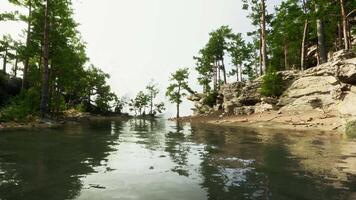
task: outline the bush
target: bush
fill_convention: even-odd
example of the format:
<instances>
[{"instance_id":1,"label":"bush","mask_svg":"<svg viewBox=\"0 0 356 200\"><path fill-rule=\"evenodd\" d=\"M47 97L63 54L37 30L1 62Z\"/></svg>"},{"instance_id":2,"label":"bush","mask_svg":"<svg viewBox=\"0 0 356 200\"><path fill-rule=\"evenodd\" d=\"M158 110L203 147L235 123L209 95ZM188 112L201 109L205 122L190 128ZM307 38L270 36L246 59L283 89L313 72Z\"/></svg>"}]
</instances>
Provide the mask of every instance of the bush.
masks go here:
<instances>
[{"instance_id":1,"label":"bush","mask_svg":"<svg viewBox=\"0 0 356 200\"><path fill-rule=\"evenodd\" d=\"M215 105L216 105L217 97L218 97L218 93L216 91L212 91L212 92L207 93L205 97L204 96L203 104L212 107Z\"/></svg>"},{"instance_id":2,"label":"bush","mask_svg":"<svg viewBox=\"0 0 356 200\"><path fill-rule=\"evenodd\" d=\"M346 126L346 132L347 136L352 137L352 138L356 137L356 121L351 121L347 123Z\"/></svg>"},{"instance_id":3,"label":"bush","mask_svg":"<svg viewBox=\"0 0 356 200\"><path fill-rule=\"evenodd\" d=\"M275 71L276 70L270 69L263 77L263 79L261 89L261 95L268 97L277 97L281 96L284 90L283 87L283 80L282 76Z\"/></svg>"},{"instance_id":4,"label":"bush","mask_svg":"<svg viewBox=\"0 0 356 200\"><path fill-rule=\"evenodd\" d=\"M27 91L22 93L18 96L11 99L9 104L1 110L0 111L0 121L6 121L4 122L11 121L24 122L30 120L30 118L28 117L38 114L39 107L40 101L40 96L39 92L34 89L31 89Z\"/></svg>"}]
</instances>

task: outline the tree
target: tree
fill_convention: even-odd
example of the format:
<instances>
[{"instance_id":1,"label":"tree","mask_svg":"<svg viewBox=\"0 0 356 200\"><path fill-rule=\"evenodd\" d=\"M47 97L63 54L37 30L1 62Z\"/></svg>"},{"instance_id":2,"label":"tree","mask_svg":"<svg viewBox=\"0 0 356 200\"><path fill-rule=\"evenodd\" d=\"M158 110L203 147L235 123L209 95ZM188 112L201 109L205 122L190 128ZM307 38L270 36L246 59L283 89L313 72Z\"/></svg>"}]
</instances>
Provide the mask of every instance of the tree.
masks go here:
<instances>
[{"instance_id":1,"label":"tree","mask_svg":"<svg viewBox=\"0 0 356 200\"><path fill-rule=\"evenodd\" d=\"M193 57L196 62L196 66L195 68L199 75L198 79L198 83L202 86L203 86L203 92L205 93L210 91L211 89L210 83L212 82L213 76L213 71L214 73L213 66L213 60L214 60L211 55L207 53L207 51L206 47L199 51L199 56L197 56Z\"/></svg>"},{"instance_id":2,"label":"tree","mask_svg":"<svg viewBox=\"0 0 356 200\"><path fill-rule=\"evenodd\" d=\"M171 84L167 87L166 96L169 97L170 102L174 103L176 104L177 112L176 116L178 120L180 116L180 105L182 102L182 97L186 96L187 94L183 91L186 90L191 90L188 85L189 74L188 69L189 68L181 68L183 69L178 69L176 72L172 73L170 78Z\"/></svg>"},{"instance_id":3,"label":"tree","mask_svg":"<svg viewBox=\"0 0 356 200\"><path fill-rule=\"evenodd\" d=\"M240 33L236 34L231 34L228 47L228 51L231 57L232 61L233 64L236 68L232 70L230 74L232 75L236 75L238 83L242 81L242 77L243 71L242 66L247 60L250 56L251 52L251 48L248 47L250 46L247 46Z\"/></svg>"},{"instance_id":4,"label":"tree","mask_svg":"<svg viewBox=\"0 0 356 200\"><path fill-rule=\"evenodd\" d=\"M259 36L259 45L260 59L260 63L259 74L261 75L265 73L266 73L267 69L267 44L266 39L267 41L267 36L266 25L268 21L270 16L269 16L265 13L267 12L266 7L265 0L242 0L243 4L243 9L248 10L249 8L251 12L248 17L252 20L252 24L258 27L258 30L251 34L258 34Z\"/></svg>"},{"instance_id":5,"label":"tree","mask_svg":"<svg viewBox=\"0 0 356 200\"><path fill-rule=\"evenodd\" d=\"M275 13L273 18L271 22L271 30L269 34L269 39L268 43L270 48L270 52L271 56L270 61L270 65L273 66L279 70L289 70L293 67L300 65L301 46L303 38L302 32L304 31L302 29L305 17L303 11L299 4L299 0L285 0L275 9Z\"/></svg>"},{"instance_id":6,"label":"tree","mask_svg":"<svg viewBox=\"0 0 356 200\"><path fill-rule=\"evenodd\" d=\"M325 32L324 27L324 23L322 19L320 8L321 7L321 3L316 0L315 1L315 12L317 16L316 22L317 28L318 46L318 50L320 59L320 63L324 63L327 62L327 54Z\"/></svg>"},{"instance_id":7,"label":"tree","mask_svg":"<svg viewBox=\"0 0 356 200\"><path fill-rule=\"evenodd\" d=\"M148 93L149 101L150 105L150 109L149 114L152 115L153 115L154 107L154 100L157 96L159 92L159 90L157 84L154 83L153 80L146 86L146 89Z\"/></svg>"},{"instance_id":8,"label":"tree","mask_svg":"<svg viewBox=\"0 0 356 200\"><path fill-rule=\"evenodd\" d=\"M19 20L23 21L23 22L27 23L26 36L26 41L25 48L23 52L23 57L24 57L23 61L24 65L23 71L22 88L23 90L27 88L28 87L27 83L27 79L29 64L30 57L32 49L30 48L31 40L32 17L33 6L39 3L38 0L9 0L9 2L15 5L27 8L28 12L27 16L20 15L18 16Z\"/></svg>"},{"instance_id":9,"label":"tree","mask_svg":"<svg viewBox=\"0 0 356 200\"><path fill-rule=\"evenodd\" d=\"M8 60L10 52L13 48L13 44L14 42L10 35L4 35L1 41L0 42L0 52L2 52L3 62L3 67L2 69L5 74L7 71L7 65L9 62L9 60Z\"/></svg>"},{"instance_id":10,"label":"tree","mask_svg":"<svg viewBox=\"0 0 356 200\"><path fill-rule=\"evenodd\" d=\"M130 109L130 111L134 111L135 113L135 115L144 116L146 115L146 108L148 107L150 100L149 95L145 94L143 91L139 91L134 99L131 99L129 103Z\"/></svg>"},{"instance_id":11,"label":"tree","mask_svg":"<svg viewBox=\"0 0 356 200\"><path fill-rule=\"evenodd\" d=\"M46 115L48 111L48 107L49 89L49 0L46 0L45 3L44 27L44 33L43 31L44 40L43 38L44 43L43 48L43 69L42 82L41 97L40 110L41 116L43 119Z\"/></svg>"}]
</instances>

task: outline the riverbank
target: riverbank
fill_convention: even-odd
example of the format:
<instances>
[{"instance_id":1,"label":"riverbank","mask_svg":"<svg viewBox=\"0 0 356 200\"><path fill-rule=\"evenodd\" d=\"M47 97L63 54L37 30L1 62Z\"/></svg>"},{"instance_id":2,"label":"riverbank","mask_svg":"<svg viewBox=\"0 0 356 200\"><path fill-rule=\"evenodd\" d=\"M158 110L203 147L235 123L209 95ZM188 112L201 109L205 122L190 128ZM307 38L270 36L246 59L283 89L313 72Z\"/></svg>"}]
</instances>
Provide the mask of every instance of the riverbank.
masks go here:
<instances>
[{"instance_id":1,"label":"riverbank","mask_svg":"<svg viewBox=\"0 0 356 200\"><path fill-rule=\"evenodd\" d=\"M80 113L80 115L64 116L57 119L50 119L42 120L38 118L36 118L30 121L26 122L0 122L0 131L2 130L17 129L40 128L51 128L58 127L62 125L80 123L90 121L111 120L127 120L131 118L131 116L127 114L115 115L96 115L88 113Z\"/></svg>"},{"instance_id":2,"label":"riverbank","mask_svg":"<svg viewBox=\"0 0 356 200\"><path fill-rule=\"evenodd\" d=\"M328 62L319 65L302 71L294 70L279 71L274 75L279 77L279 90L280 95L267 95L262 92L266 85L266 81L263 76L255 79L242 82L229 83L221 85L216 94L206 93L196 93L187 98L194 103L194 117L189 117L185 120L192 121L200 121L217 124L270 128L286 129L291 130L316 130L340 132L353 135L356 131L356 108L355 104L356 100L356 53L352 51L339 51L332 54Z\"/></svg>"},{"instance_id":3,"label":"riverbank","mask_svg":"<svg viewBox=\"0 0 356 200\"><path fill-rule=\"evenodd\" d=\"M344 134L344 124L343 120L338 117L336 113L328 113L326 114L321 111L316 110L314 111L305 113L303 112L289 112L271 111L258 114L256 113L249 115L236 115L223 116L218 112L208 115L192 116L182 117L179 121L183 122L200 123L205 123L226 126L243 127L259 129L291 130L296 131L320 131L333 133L340 134Z\"/></svg>"}]
</instances>

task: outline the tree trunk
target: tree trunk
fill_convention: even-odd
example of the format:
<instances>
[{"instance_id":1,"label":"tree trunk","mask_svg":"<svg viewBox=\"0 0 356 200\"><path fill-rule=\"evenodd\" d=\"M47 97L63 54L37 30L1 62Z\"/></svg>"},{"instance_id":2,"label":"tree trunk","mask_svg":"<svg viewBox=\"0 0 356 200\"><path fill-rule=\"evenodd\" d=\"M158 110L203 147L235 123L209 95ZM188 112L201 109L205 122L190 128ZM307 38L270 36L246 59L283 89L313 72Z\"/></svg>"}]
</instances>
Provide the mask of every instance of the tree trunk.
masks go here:
<instances>
[{"instance_id":1,"label":"tree trunk","mask_svg":"<svg viewBox=\"0 0 356 200\"><path fill-rule=\"evenodd\" d=\"M303 71L305 67L304 65L305 63L305 45L307 37L308 27L308 23L309 23L307 19L306 19L304 23L303 36L302 40L301 55L301 70Z\"/></svg>"},{"instance_id":2,"label":"tree trunk","mask_svg":"<svg viewBox=\"0 0 356 200\"><path fill-rule=\"evenodd\" d=\"M342 49L343 37L343 35L342 26L340 22L337 23L338 32L338 36L337 45L336 44L337 50L338 50Z\"/></svg>"},{"instance_id":3,"label":"tree trunk","mask_svg":"<svg viewBox=\"0 0 356 200\"><path fill-rule=\"evenodd\" d=\"M266 37L266 9L265 0L261 0L261 35L262 54L262 70L263 74L265 74L267 70L267 54Z\"/></svg>"},{"instance_id":4,"label":"tree trunk","mask_svg":"<svg viewBox=\"0 0 356 200\"><path fill-rule=\"evenodd\" d=\"M242 82L242 66L240 65L238 65L238 76L239 82Z\"/></svg>"},{"instance_id":5,"label":"tree trunk","mask_svg":"<svg viewBox=\"0 0 356 200\"><path fill-rule=\"evenodd\" d=\"M3 72L6 73L7 69L7 59L8 49L9 48L5 47L5 52L3 58Z\"/></svg>"},{"instance_id":6,"label":"tree trunk","mask_svg":"<svg viewBox=\"0 0 356 200\"><path fill-rule=\"evenodd\" d=\"M226 70L224 62L224 58L222 57L221 61L222 63L222 67L224 79L224 84L227 84L227 79Z\"/></svg>"},{"instance_id":7,"label":"tree trunk","mask_svg":"<svg viewBox=\"0 0 356 200\"><path fill-rule=\"evenodd\" d=\"M214 61L212 68L213 66L213 86L215 92L217 89L217 69L216 64Z\"/></svg>"},{"instance_id":8,"label":"tree trunk","mask_svg":"<svg viewBox=\"0 0 356 200\"><path fill-rule=\"evenodd\" d=\"M262 51L262 38L261 29L260 31L260 35L259 50L259 55L260 53L259 60L259 66L257 72L258 70L258 75L261 76L263 75L263 69L262 64L263 66Z\"/></svg>"},{"instance_id":9,"label":"tree trunk","mask_svg":"<svg viewBox=\"0 0 356 200\"><path fill-rule=\"evenodd\" d=\"M179 83L178 88L178 92L179 98L177 102L177 109L176 118L179 119L180 115L180 109L179 109L181 98L181 86Z\"/></svg>"},{"instance_id":10,"label":"tree trunk","mask_svg":"<svg viewBox=\"0 0 356 200\"><path fill-rule=\"evenodd\" d=\"M177 111L176 118L179 119L180 117L180 105L178 102L176 106L177 106Z\"/></svg>"},{"instance_id":11,"label":"tree trunk","mask_svg":"<svg viewBox=\"0 0 356 200\"><path fill-rule=\"evenodd\" d=\"M349 45L348 32L347 34L348 27L346 15L344 5L344 0L340 0L341 13L342 21L343 30L344 44L344 48L345 50L349 50Z\"/></svg>"},{"instance_id":12,"label":"tree trunk","mask_svg":"<svg viewBox=\"0 0 356 200\"><path fill-rule=\"evenodd\" d=\"M218 61L217 60L216 64L218 72L218 77L217 88L220 89L221 77L221 67Z\"/></svg>"},{"instance_id":13,"label":"tree trunk","mask_svg":"<svg viewBox=\"0 0 356 200\"><path fill-rule=\"evenodd\" d=\"M16 78L17 77L18 65L18 55L16 50L15 60L14 69L14 77Z\"/></svg>"},{"instance_id":14,"label":"tree trunk","mask_svg":"<svg viewBox=\"0 0 356 200\"><path fill-rule=\"evenodd\" d=\"M289 51L288 53L288 42L289 41L285 40L284 45L284 56L285 66L285 70L289 70L290 69L289 65L288 56Z\"/></svg>"},{"instance_id":15,"label":"tree trunk","mask_svg":"<svg viewBox=\"0 0 356 200\"><path fill-rule=\"evenodd\" d=\"M27 30L26 47L26 54L24 63L23 74L22 86L22 90L27 89L28 87L27 77L28 73L29 59L30 59L28 53L28 49L30 45L31 35L31 24L32 8L32 4L31 0L29 0L29 8L28 19L27 26L28 24Z\"/></svg>"},{"instance_id":16,"label":"tree trunk","mask_svg":"<svg viewBox=\"0 0 356 200\"><path fill-rule=\"evenodd\" d=\"M42 118L46 117L48 109L49 83L49 16L49 0L46 0L44 21L44 35L43 56L43 71L42 80L41 99L40 108L41 118Z\"/></svg>"},{"instance_id":17,"label":"tree trunk","mask_svg":"<svg viewBox=\"0 0 356 200\"><path fill-rule=\"evenodd\" d=\"M151 96L150 99L150 113L152 116L153 112L153 96Z\"/></svg>"},{"instance_id":18,"label":"tree trunk","mask_svg":"<svg viewBox=\"0 0 356 200\"><path fill-rule=\"evenodd\" d=\"M320 64L327 62L327 53L325 37L325 33L323 21L318 17L316 21L317 25L317 26L318 46L320 59ZM318 3L316 3L315 6L315 11L318 15L320 10Z\"/></svg>"}]
</instances>

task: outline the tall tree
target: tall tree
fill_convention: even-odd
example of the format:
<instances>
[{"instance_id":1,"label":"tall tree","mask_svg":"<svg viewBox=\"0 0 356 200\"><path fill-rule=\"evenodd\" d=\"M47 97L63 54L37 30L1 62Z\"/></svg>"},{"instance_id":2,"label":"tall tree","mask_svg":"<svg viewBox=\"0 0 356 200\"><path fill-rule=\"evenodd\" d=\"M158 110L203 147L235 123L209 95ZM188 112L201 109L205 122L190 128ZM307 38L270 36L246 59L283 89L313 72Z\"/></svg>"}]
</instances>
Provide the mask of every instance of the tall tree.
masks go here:
<instances>
[{"instance_id":1,"label":"tall tree","mask_svg":"<svg viewBox=\"0 0 356 200\"><path fill-rule=\"evenodd\" d=\"M154 100L157 96L159 92L159 90L157 84L154 83L153 80L146 86L146 89L148 93L150 105L150 109L149 114L152 115L154 114Z\"/></svg>"},{"instance_id":2,"label":"tall tree","mask_svg":"<svg viewBox=\"0 0 356 200\"><path fill-rule=\"evenodd\" d=\"M267 32L266 28L270 17L267 13L266 5L265 0L242 0L243 4L243 9L246 10L250 10L250 13L248 17L251 19L253 25L257 27L258 27L256 31L250 33L250 35L258 35L259 45L258 43L259 59L260 63L259 70L258 69L259 75L260 75L264 74L267 70L268 55L267 54Z\"/></svg>"},{"instance_id":3,"label":"tall tree","mask_svg":"<svg viewBox=\"0 0 356 200\"><path fill-rule=\"evenodd\" d=\"M41 97L40 110L41 116L43 119L46 115L48 111L49 88L49 0L45 0L45 5L44 24L44 28L43 37L44 35L43 44L43 67L42 82Z\"/></svg>"},{"instance_id":4,"label":"tall tree","mask_svg":"<svg viewBox=\"0 0 356 200\"><path fill-rule=\"evenodd\" d=\"M8 59L9 57L10 52L13 47L13 42L14 42L10 35L4 35L1 41L0 42L0 52L2 52L3 62L3 67L2 69L5 74L7 71L7 65L9 61Z\"/></svg>"},{"instance_id":5,"label":"tall tree","mask_svg":"<svg viewBox=\"0 0 356 200\"><path fill-rule=\"evenodd\" d=\"M228 51L230 55L232 63L235 67L236 68L231 71L230 75L236 75L237 81L240 82L242 81L242 77L243 71L242 66L244 63L249 57L251 52L250 50L243 39L241 34L239 33L237 34L232 34L229 38L229 44Z\"/></svg>"},{"instance_id":6,"label":"tall tree","mask_svg":"<svg viewBox=\"0 0 356 200\"><path fill-rule=\"evenodd\" d=\"M304 20L304 24L302 40L301 53L301 70L304 70L305 68L305 61L306 53L305 55L306 49L305 47L306 43L308 30L309 22L307 12L307 4L306 0L302 0L303 11L303 15L305 19Z\"/></svg>"},{"instance_id":7,"label":"tall tree","mask_svg":"<svg viewBox=\"0 0 356 200\"><path fill-rule=\"evenodd\" d=\"M318 50L320 59L320 63L324 63L327 62L327 49L325 32L324 23L322 19L320 6L321 8L321 3L317 0L315 0L315 12L317 16L316 22L317 28L318 46Z\"/></svg>"},{"instance_id":8,"label":"tall tree","mask_svg":"<svg viewBox=\"0 0 356 200\"><path fill-rule=\"evenodd\" d=\"M344 47L347 51L350 47L349 46L348 27L347 16L346 17L345 5L344 0L340 0L341 15L342 19L343 35L344 43Z\"/></svg>"},{"instance_id":9,"label":"tall tree","mask_svg":"<svg viewBox=\"0 0 356 200\"><path fill-rule=\"evenodd\" d=\"M186 96L185 90L191 90L188 85L189 74L188 69L189 68L182 68L171 74L170 80L171 82L167 89L166 94L166 95L172 103L175 103L177 111L176 118L179 119L180 115L180 105L182 102L182 97Z\"/></svg>"},{"instance_id":10,"label":"tall tree","mask_svg":"<svg viewBox=\"0 0 356 200\"><path fill-rule=\"evenodd\" d=\"M265 0L260 0L261 14L261 22L260 20L261 26L261 49L262 67L262 73L265 74L267 70L267 53L266 30L266 7Z\"/></svg>"},{"instance_id":11,"label":"tall tree","mask_svg":"<svg viewBox=\"0 0 356 200\"><path fill-rule=\"evenodd\" d=\"M22 86L22 90L26 89L28 86L27 78L28 74L29 62L30 58L29 53L30 49L31 37L31 27L32 9L32 0L28 0L27 3L28 9L27 24L27 28L26 45L26 54L24 62L23 75Z\"/></svg>"}]
</instances>

